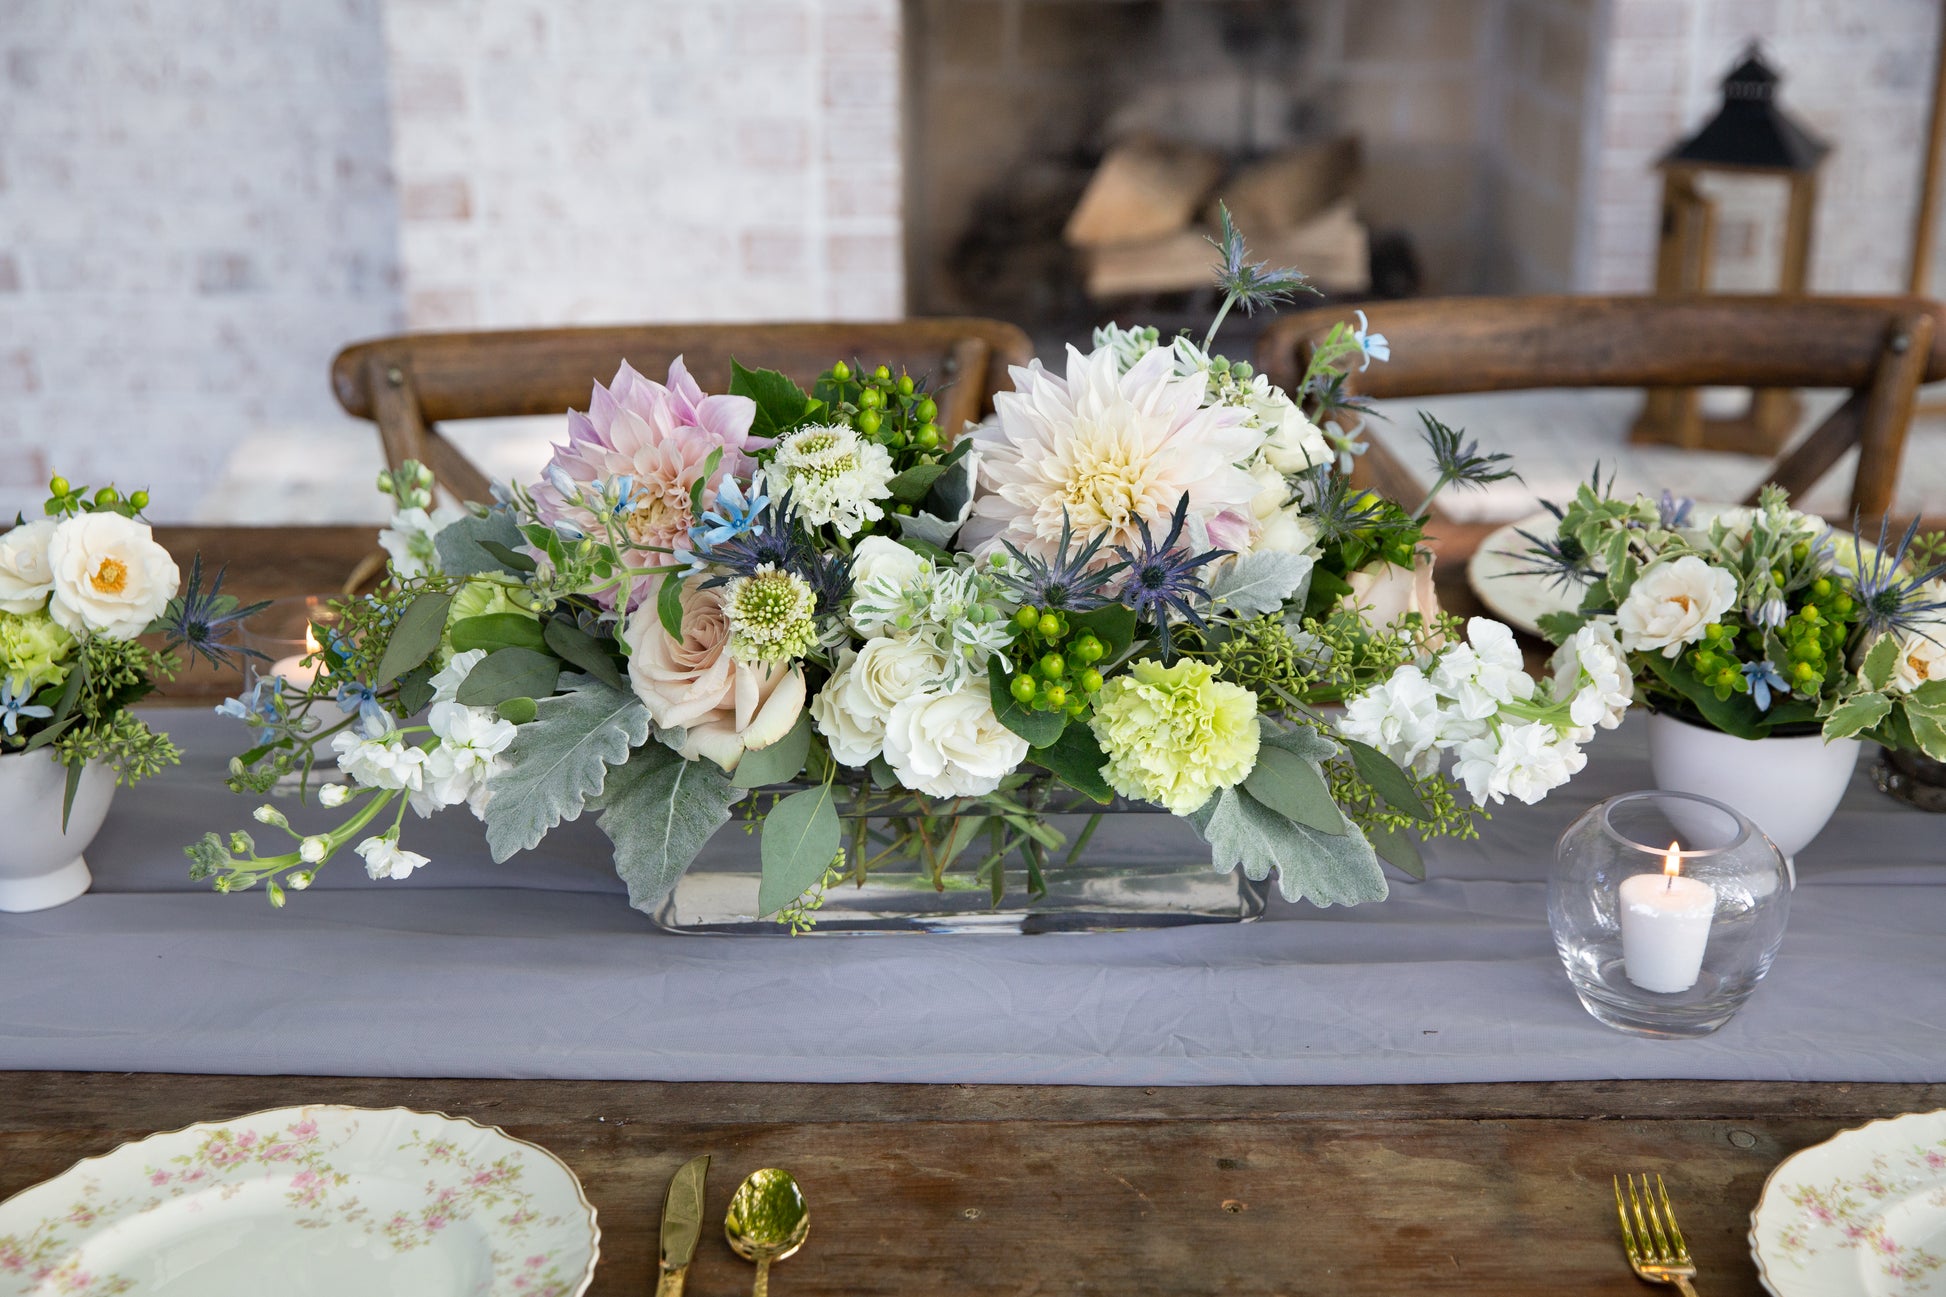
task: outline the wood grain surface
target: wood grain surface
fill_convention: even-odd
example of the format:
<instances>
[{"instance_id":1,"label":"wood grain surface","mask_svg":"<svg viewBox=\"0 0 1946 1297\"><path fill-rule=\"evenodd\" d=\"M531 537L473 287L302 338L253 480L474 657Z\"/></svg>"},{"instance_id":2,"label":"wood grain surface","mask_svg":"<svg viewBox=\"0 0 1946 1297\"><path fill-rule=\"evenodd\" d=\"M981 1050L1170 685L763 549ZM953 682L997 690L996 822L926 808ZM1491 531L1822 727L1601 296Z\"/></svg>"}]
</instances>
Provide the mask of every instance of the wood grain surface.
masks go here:
<instances>
[{"instance_id":1,"label":"wood grain surface","mask_svg":"<svg viewBox=\"0 0 1946 1297\"><path fill-rule=\"evenodd\" d=\"M746 1293L751 1270L726 1248L717 1223L739 1178L759 1166L785 1166L802 1182L813 1214L809 1244L773 1275L776 1296L1180 1294L1239 1297L1316 1293L1637 1294L1617 1241L1609 1177L1631 1169L1664 1175L1711 1297L1760 1293L1747 1247L1748 1216L1771 1169L1788 1154L1878 1116L1946 1105L1946 1087L1659 1082L1223 1089L613 1083L0 1073L0 1195L8 1195L141 1134L293 1103L401 1106L468 1116L549 1148L576 1170L597 1208L603 1239L593 1295L635 1297L652 1292L657 1218L667 1180L688 1157L712 1153L706 1230L688 1281L693 1297Z\"/></svg>"}]
</instances>

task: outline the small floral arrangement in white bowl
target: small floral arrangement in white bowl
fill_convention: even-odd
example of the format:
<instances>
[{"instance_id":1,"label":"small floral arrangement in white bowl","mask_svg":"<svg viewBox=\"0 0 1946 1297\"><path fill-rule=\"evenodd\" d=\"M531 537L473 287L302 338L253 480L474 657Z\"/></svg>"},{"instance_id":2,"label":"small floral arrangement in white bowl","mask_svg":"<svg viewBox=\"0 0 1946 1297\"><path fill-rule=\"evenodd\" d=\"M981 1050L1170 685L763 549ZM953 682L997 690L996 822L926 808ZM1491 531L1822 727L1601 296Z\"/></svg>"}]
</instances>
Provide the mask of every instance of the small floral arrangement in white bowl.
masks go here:
<instances>
[{"instance_id":1,"label":"small floral arrangement in white bowl","mask_svg":"<svg viewBox=\"0 0 1946 1297\"><path fill-rule=\"evenodd\" d=\"M278 905L340 850L356 851L374 878L402 878L428 861L409 849L407 816L464 804L482 818L496 859L533 847L561 821L595 813L636 906L653 908L733 815L759 832L762 910L798 926L825 889L896 859L917 860L937 884L958 869L1001 892L1009 870L1037 892L1059 847L1076 857L1095 821L1071 844L1047 822L1053 804L1159 807L1195 826L1217 870L1278 877L1285 896L1331 905L1384 897L1381 857L1418 871L1417 835L1471 834L1482 807L1506 797L1533 801L1580 769L1579 744L1615 710L1610 662L1592 651L1544 683L1527 676L1507 628L1480 619L1463 628L1425 603L1381 610L1376 593L1420 585L1423 515L1349 485L1353 435L1320 420L1356 425L1343 374L1383 343L1367 331L1335 330L1290 394L1196 340L1110 326L1057 367L1019 367L984 424L946 430L925 378L861 360L836 362L806 391L778 372L735 367L728 393L705 395L678 359L660 383L624 367L569 424L540 479L443 520L416 465L381 480L400 502L387 584L340 607L306 691L267 678L231 707L255 729L231 786L250 793L329 759L350 779L320 793L346 819L311 833L260 810L290 841L266 851L246 832L212 833L190 849L195 872L226 891L263 884ZM1250 263L1226 219L1220 273L1225 311L1282 300L1301 278ZM1443 486L1506 477L1504 463L1428 420Z\"/></svg>"},{"instance_id":2,"label":"small floral arrangement in white bowl","mask_svg":"<svg viewBox=\"0 0 1946 1297\"><path fill-rule=\"evenodd\" d=\"M41 517L17 520L0 538L0 807L9 826L9 850L0 862L0 909L33 909L67 900L86 888L89 876L80 854L104 819L114 787L152 775L180 758L173 744L130 710L181 665L178 650L187 649L222 667L235 665L223 641L236 622L254 611L221 592L221 575L204 591L200 561L194 563L186 592L176 563L141 517L149 495L108 486L93 491L55 475Z\"/></svg>"}]
</instances>

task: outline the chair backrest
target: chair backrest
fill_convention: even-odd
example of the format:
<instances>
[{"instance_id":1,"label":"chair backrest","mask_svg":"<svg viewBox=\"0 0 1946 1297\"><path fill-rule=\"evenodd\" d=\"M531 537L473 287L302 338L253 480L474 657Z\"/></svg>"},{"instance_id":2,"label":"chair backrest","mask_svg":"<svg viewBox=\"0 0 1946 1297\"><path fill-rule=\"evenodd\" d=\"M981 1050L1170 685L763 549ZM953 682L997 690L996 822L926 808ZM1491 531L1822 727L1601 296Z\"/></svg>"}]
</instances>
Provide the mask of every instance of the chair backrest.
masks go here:
<instances>
[{"instance_id":1,"label":"chair backrest","mask_svg":"<svg viewBox=\"0 0 1946 1297\"><path fill-rule=\"evenodd\" d=\"M341 351L332 363L333 392L349 414L376 422L391 466L414 458L430 467L441 484L458 498L487 499L489 480L436 428L439 421L562 413L586 406L593 382L609 382L624 359L647 377L659 379L678 355L706 392L728 391L732 357L749 367L778 369L805 386L837 360L860 360L930 376L940 406L939 425L951 434L992 410L992 395L1007 383L1007 366L1027 364L1033 352L1027 335L1010 323L974 318L939 318L880 323L699 324L406 334L354 344Z\"/></svg>"},{"instance_id":2,"label":"chair backrest","mask_svg":"<svg viewBox=\"0 0 1946 1297\"><path fill-rule=\"evenodd\" d=\"M1940 305L1921 298L1715 297L1556 297L1428 299L1385 303L1370 324L1390 341L1393 359L1353 375L1354 388L1375 399L1563 387L1681 388L1719 385L1758 388L1845 388L1852 394L1829 419L1775 460L1767 479L1801 495L1855 445L1861 449L1851 505L1863 518L1876 519L1890 509L1918 384L1946 378L1946 334ZM1350 313L1341 308L1321 308L1280 318L1260 338L1255 357L1258 368L1282 387L1300 381L1313 343ZM1374 445L1367 470L1379 487L1410 495L1413 481L1400 464Z\"/></svg>"}]
</instances>

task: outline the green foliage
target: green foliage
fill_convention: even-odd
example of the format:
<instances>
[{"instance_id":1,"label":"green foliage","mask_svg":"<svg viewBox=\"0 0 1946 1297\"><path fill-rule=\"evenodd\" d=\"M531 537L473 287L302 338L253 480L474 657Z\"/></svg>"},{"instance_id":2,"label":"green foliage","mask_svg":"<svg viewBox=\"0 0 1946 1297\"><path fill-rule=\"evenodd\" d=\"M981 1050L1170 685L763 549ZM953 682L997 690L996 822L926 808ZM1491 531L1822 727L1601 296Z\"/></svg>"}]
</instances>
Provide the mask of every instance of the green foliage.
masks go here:
<instances>
[{"instance_id":1,"label":"green foliage","mask_svg":"<svg viewBox=\"0 0 1946 1297\"><path fill-rule=\"evenodd\" d=\"M1018 702L1010 691L1012 677L1008 674L1001 654L995 653L989 659L989 688L996 717L1005 727L1026 740L1035 748L1044 748L1054 743L1068 724L1064 713L1032 710Z\"/></svg>"},{"instance_id":2,"label":"green foliage","mask_svg":"<svg viewBox=\"0 0 1946 1297\"><path fill-rule=\"evenodd\" d=\"M1341 834L1327 834L1292 821L1256 800L1245 788L1220 789L1201 809L1187 817L1211 848L1213 868L1222 873L1241 865L1249 878L1260 881L1277 871L1280 892L1288 901L1307 899L1320 906L1382 900L1389 892L1372 845L1354 825Z\"/></svg>"},{"instance_id":3,"label":"green foliage","mask_svg":"<svg viewBox=\"0 0 1946 1297\"><path fill-rule=\"evenodd\" d=\"M1282 733L1267 730L1259 750L1257 763L1244 782L1244 790L1265 806L1292 821L1332 836L1346 833L1347 822L1334 801L1320 763L1335 754L1335 745L1310 731Z\"/></svg>"},{"instance_id":4,"label":"green foliage","mask_svg":"<svg viewBox=\"0 0 1946 1297\"><path fill-rule=\"evenodd\" d=\"M731 782L738 788L749 789L787 782L794 779L803 771L811 745L811 725L809 711L801 711L791 730L782 738L768 747L745 751L731 777Z\"/></svg>"},{"instance_id":5,"label":"green foliage","mask_svg":"<svg viewBox=\"0 0 1946 1297\"><path fill-rule=\"evenodd\" d=\"M506 754L509 767L493 778L486 814L488 844L496 861L504 861L520 850L531 849L560 822L577 818L589 800L603 792L609 768L629 760L630 750L646 742L652 728L649 713L638 698L586 677L577 677L570 692L537 700L537 719L521 727Z\"/></svg>"},{"instance_id":6,"label":"green foliage","mask_svg":"<svg viewBox=\"0 0 1946 1297\"><path fill-rule=\"evenodd\" d=\"M1467 840L1478 837L1477 820L1486 817L1486 813L1460 797L1460 789L1440 772L1412 777L1415 790L1431 815L1424 820L1389 807L1348 759L1335 759L1325 767L1333 798L1345 815L1364 832L1380 854L1409 873L1423 878L1423 866L1412 843L1413 835Z\"/></svg>"},{"instance_id":7,"label":"green foliage","mask_svg":"<svg viewBox=\"0 0 1946 1297\"><path fill-rule=\"evenodd\" d=\"M441 529L433 540L441 571L450 577L462 577L485 573L504 572L522 578L535 570L534 559L518 552L524 541L511 508L497 507L482 515L470 513Z\"/></svg>"},{"instance_id":8,"label":"green foliage","mask_svg":"<svg viewBox=\"0 0 1946 1297\"><path fill-rule=\"evenodd\" d=\"M1054 773L1064 783L1096 801L1104 804L1112 800L1113 790L1102 773L1108 761L1089 726L1082 723L1068 724L1053 743L1031 750L1029 759Z\"/></svg>"},{"instance_id":9,"label":"green foliage","mask_svg":"<svg viewBox=\"0 0 1946 1297\"><path fill-rule=\"evenodd\" d=\"M628 689L629 685L608 649L592 635L571 622L558 617L545 622L544 637L545 645L564 661L615 689Z\"/></svg>"},{"instance_id":10,"label":"green foliage","mask_svg":"<svg viewBox=\"0 0 1946 1297\"><path fill-rule=\"evenodd\" d=\"M1346 738L1345 744L1355 769L1366 782L1392 809L1422 822L1433 818L1433 812L1419 793L1410 775L1399 767L1390 757L1367 744Z\"/></svg>"},{"instance_id":11,"label":"green foliage","mask_svg":"<svg viewBox=\"0 0 1946 1297\"><path fill-rule=\"evenodd\" d=\"M553 694L561 673L561 662L550 654L520 647L507 647L493 650L471 670L456 692L455 701L470 706L495 707L507 699L523 697L541 700Z\"/></svg>"},{"instance_id":12,"label":"green foliage","mask_svg":"<svg viewBox=\"0 0 1946 1297\"><path fill-rule=\"evenodd\" d=\"M715 832L730 818L730 808L743 794L708 760L689 761L659 742L649 742L629 753L625 761L609 769L596 823L613 843L616 872L628 885L630 906L648 913L659 904Z\"/></svg>"},{"instance_id":13,"label":"green foliage","mask_svg":"<svg viewBox=\"0 0 1946 1297\"><path fill-rule=\"evenodd\" d=\"M437 590L416 594L399 608L394 625L372 627L385 633L378 636L354 636L355 653L363 654L366 642L373 640L382 645L382 655L370 671L359 671L355 662L350 673L354 678L371 680L374 688L382 688L427 660L438 647L444 634L448 615L454 597L451 591ZM371 601L354 601L353 605L384 609L390 602L390 598L376 598Z\"/></svg>"},{"instance_id":14,"label":"green foliage","mask_svg":"<svg viewBox=\"0 0 1946 1297\"><path fill-rule=\"evenodd\" d=\"M761 874L758 905L760 917L775 914L814 885L840 853L840 830L830 783L781 798L764 817L760 842Z\"/></svg>"},{"instance_id":15,"label":"green foliage","mask_svg":"<svg viewBox=\"0 0 1946 1297\"><path fill-rule=\"evenodd\" d=\"M1243 556L1228 564L1211 581L1209 586L1210 606L1214 609L1241 615L1282 614L1288 600L1302 599L1302 592L1314 565L1312 556L1263 550Z\"/></svg>"},{"instance_id":16,"label":"green foliage","mask_svg":"<svg viewBox=\"0 0 1946 1297\"><path fill-rule=\"evenodd\" d=\"M801 425L820 407L789 378L776 370L748 369L732 358L731 394L750 398L757 405L751 432L756 436L774 438Z\"/></svg>"},{"instance_id":17,"label":"green foliage","mask_svg":"<svg viewBox=\"0 0 1946 1297\"><path fill-rule=\"evenodd\" d=\"M482 649L490 653L503 647L521 647L537 652L546 652L548 645L543 628L533 617L518 613L493 613L459 620L450 624L449 635L452 649L456 653Z\"/></svg>"}]
</instances>

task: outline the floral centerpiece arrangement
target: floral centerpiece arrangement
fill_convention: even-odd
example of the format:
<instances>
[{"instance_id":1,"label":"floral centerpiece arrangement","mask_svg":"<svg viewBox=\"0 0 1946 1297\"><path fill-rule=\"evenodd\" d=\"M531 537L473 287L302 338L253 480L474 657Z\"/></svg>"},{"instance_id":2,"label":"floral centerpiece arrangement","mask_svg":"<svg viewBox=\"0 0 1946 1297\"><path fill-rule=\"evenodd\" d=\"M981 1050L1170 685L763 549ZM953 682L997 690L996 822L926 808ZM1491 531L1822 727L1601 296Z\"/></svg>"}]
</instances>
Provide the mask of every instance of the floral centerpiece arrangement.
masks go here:
<instances>
[{"instance_id":1,"label":"floral centerpiece arrangement","mask_svg":"<svg viewBox=\"0 0 1946 1297\"><path fill-rule=\"evenodd\" d=\"M925 378L861 360L835 362L806 392L780 373L735 365L729 393L705 395L678 359L659 383L626 366L577 413L539 481L442 520L417 465L381 479L402 507L386 542L394 560L382 589L341 605L308 690L263 678L232 709L250 720L256 744L233 764L232 788L255 792L330 759L347 779L318 789L337 825L303 832L272 806L256 813L288 841L263 850L248 832L213 833L190 849L195 872L226 891L263 884L278 905L340 850L356 851L374 878L403 878L428 861L408 847L406 817L464 803L483 818L497 860L534 846L561 821L595 813L636 907L653 907L732 815L760 828L761 910L798 924L826 888L895 860L918 861L936 882L960 869L1002 893L1009 871L1039 893L1055 851L1080 852L1046 821L1054 800L1159 807L1194 824L1218 870L1278 876L1284 895L1330 905L1384 897L1380 856L1417 870L1416 834L1471 834L1482 807L1510 795L1531 802L1581 768L1580 743L1627 705L1606 647L1570 650L1551 683L1528 677L1507 627L1414 609L1378 613L1375 593L1416 582L1423 514L1350 486L1350 467L1356 416L1343 376L1382 347L1365 329L1335 329L1292 394L1193 340L1109 326L1059 368L1019 367L984 424L948 430ZM1250 263L1226 216L1219 271L1224 312L1283 300L1301 277ZM1507 476L1503 462L1429 421L1443 486Z\"/></svg>"},{"instance_id":2,"label":"floral centerpiece arrangement","mask_svg":"<svg viewBox=\"0 0 1946 1297\"><path fill-rule=\"evenodd\" d=\"M1859 737L1946 761L1946 551L1946 536L1919 536L1916 522L1894 543L1883 524L1875 548L1789 507L1785 491L1765 487L1756 507L1725 511L1703 524L1692 520L1693 503L1671 497L1616 499L1598 479L1581 487L1553 535L1531 536L1534 571L1584 589L1578 611L1543 617L1540 627L1558 642L1605 645L1619 656L1650 706L1723 733L1755 741L1778 733L1820 733L1827 741Z\"/></svg>"},{"instance_id":3,"label":"floral centerpiece arrangement","mask_svg":"<svg viewBox=\"0 0 1946 1297\"><path fill-rule=\"evenodd\" d=\"M146 490L124 494L112 485L91 491L56 475L41 518L17 520L0 538L0 756L46 751L67 770L63 822L89 764L110 766L124 785L153 774L180 759L173 743L129 710L182 665L178 650L188 649L216 666L235 669L223 638L236 623L263 606L242 607L222 590L220 573L206 591L198 558L185 591L175 562L140 516L150 500Z\"/></svg>"}]
</instances>

